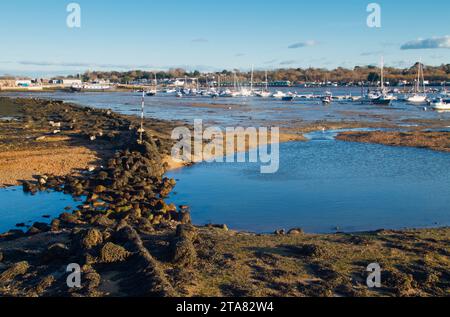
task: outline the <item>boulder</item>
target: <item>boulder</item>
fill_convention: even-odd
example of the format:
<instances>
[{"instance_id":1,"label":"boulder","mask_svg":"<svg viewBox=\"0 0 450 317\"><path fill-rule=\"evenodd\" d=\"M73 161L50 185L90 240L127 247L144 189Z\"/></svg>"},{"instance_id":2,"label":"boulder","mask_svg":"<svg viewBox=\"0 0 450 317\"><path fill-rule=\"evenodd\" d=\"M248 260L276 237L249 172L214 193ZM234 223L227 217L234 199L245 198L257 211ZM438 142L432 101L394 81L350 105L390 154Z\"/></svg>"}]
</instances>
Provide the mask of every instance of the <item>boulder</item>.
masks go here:
<instances>
[{"instance_id":1,"label":"boulder","mask_svg":"<svg viewBox=\"0 0 450 317\"><path fill-rule=\"evenodd\" d=\"M42 259L44 263L67 262L67 258L70 256L70 252L69 248L65 245L61 243L57 243L52 245L42 254Z\"/></svg>"},{"instance_id":2,"label":"boulder","mask_svg":"<svg viewBox=\"0 0 450 317\"><path fill-rule=\"evenodd\" d=\"M101 262L105 263L109 263L122 262L126 260L131 254L131 253L121 246L115 244L110 242L109 242L105 244L101 250Z\"/></svg>"},{"instance_id":3,"label":"boulder","mask_svg":"<svg viewBox=\"0 0 450 317\"><path fill-rule=\"evenodd\" d=\"M61 221L58 219L54 219L53 221L52 219L51 226L51 230L52 232L56 232L60 230Z\"/></svg>"},{"instance_id":4,"label":"boulder","mask_svg":"<svg viewBox=\"0 0 450 317\"><path fill-rule=\"evenodd\" d=\"M304 233L303 229L299 228L294 228L288 231L288 235L303 235Z\"/></svg>"},{"instance_id":5,"label":"boulder","mask_svg":"<svg viewBox=\"0 0 450 317\"><path fill-rule=\"evenodd\" d=\"M64 213L60 215L59 219L63 222L70 224L80 224L80 222L77 216L74 215L69 213Z\"/></svg>"},{"instance_id":6,"label":"boulder","mask_svg":"<svg viewBox=\"0 0 450 317\"><path fill-rule=\"evenodd\" d=\"M181 211L179 214L179 222L182 224L190 224L192 223L191 216L189 211Z\"/></svg>"},{"instance_id":7,"label":"boulder","mask_svg":"<svg viewBox=\"0 0 450 317\"><path fill-rule=\"evenodd\" d=\"M99 230L95 229L91 229L86 232L86 233L82 239L82 246L87 249L92 249L99 245L103 242L103 236L101 232Z\"/></svg>"},{"instance_id":8,"label":"boulder","mask_svg":"<svg viewBox=\"0 0 450 317\"><path fill-rule=\"evenodd\" d=\"M44 232L46 232L50 231L51 227L47 224L45 223L35 222L32 227L29 229L27 233L30 234L36 234Z\"/></svg>"},{"instance_id":9,"label":"boulder","mask_svg":"<svg viewBox=\"0 0 450 317\"><path fill-rule=\"evenodd\" d=\"M9 268L7 270L0 274L0 284L2 284L10 282L16 278L18 276L23 275L28 271L29 267L30 267L28 262L24 261L23 262L19 262L14 264Z\"/></svg>"}]
</instances>

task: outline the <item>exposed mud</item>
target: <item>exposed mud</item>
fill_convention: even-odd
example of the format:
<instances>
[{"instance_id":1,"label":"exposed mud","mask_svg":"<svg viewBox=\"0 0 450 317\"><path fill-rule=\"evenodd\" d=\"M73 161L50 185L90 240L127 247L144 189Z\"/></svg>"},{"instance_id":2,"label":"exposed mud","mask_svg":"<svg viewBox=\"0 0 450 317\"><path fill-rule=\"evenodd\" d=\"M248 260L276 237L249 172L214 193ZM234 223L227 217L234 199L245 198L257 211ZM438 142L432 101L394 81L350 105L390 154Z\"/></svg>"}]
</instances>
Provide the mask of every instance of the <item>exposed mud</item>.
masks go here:
<instances>
[{"instance_id":1,"label":"exposed mud","mask_svg":"<svg viewBox=\"0 0 450 317\"><path fill-rule=\"evenodd\" d=\"M337 137L338 140L355 142L372 143L381 144L391 146L399 146L425 148L440 151L450 152L450 132L436 132L420 131L398 132L388 132L374 131L372 132L342 132Z\"/></svg>"}]
</instances>

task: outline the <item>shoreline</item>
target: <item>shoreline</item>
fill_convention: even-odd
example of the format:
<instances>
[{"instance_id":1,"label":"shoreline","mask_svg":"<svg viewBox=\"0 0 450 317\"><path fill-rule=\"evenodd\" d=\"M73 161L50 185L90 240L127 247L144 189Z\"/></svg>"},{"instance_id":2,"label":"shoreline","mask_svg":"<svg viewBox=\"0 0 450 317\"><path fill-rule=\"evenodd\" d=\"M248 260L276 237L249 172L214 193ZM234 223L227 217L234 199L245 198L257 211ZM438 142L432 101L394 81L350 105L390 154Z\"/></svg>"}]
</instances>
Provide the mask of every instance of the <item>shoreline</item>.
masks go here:
<instances>
[{"instance_id":1,"label":"shoreline","mask_svg":"<svg viewBox=\"0 0 450 317\"><path fill-rule=\"evenodd\" d=\"M164 200L173 187L173 182L164 177L164 154L169 152L171 142L166 133L174 123L151 119L146 120L146 143L144 147L134 145L137 118L118 115L106 110L100 110L56 102L19 99L18 104L25 104L21 118L42 133L43 126L49 134L53 128L48 126L49 118L59 120L63 125L58 136L66 136L92 149L112 144L110 151L99 156L108 163L103 169L97 165L93 171L79 175L54 176L40 174L35 183L25 182L24 189L32 192L46 188L88 197L73 214L63 213L49 225L35 223L25 234L14 231L0 235L0 295L11 296L239 296L440 296L448 295L450 279L447 273L450 262L441 258L450 255L450 228L394 230L381 230L373 232L322 234L306 234L300 229L293 229L288 232L279 231L275 234L258 234L228 230L227 225L192 226L188 210L167 205ZM373 263L374 259L381 263L388 277L386 286L379 290L370 290L365 287L363 275L368 264ZM65 287L63 272L65 263L79 263L88 281L82 289L70 290ZM28 135L14 132L16 145L33 147L34 139L24 144L20 136ZM137 287L133 281L137 279L147 282L148 287ZM1 131L11 123L1 122ZM416 262L427 253L424 263ZM96 138L91 142L93 132Z\"/></svg>"}]
</instances>

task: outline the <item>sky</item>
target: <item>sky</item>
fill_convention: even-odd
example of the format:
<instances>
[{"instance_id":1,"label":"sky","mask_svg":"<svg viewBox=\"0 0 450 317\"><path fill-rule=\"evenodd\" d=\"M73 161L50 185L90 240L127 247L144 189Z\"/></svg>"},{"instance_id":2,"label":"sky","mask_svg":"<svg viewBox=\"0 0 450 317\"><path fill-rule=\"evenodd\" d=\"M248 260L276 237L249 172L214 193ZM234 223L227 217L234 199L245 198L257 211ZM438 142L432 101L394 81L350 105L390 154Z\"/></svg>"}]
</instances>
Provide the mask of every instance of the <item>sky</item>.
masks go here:
<instances>
[{"instance_id":1,"label":"sky","mask_svg":"<svg viewBox=\"0 0 450 317\"><path fill-rule=\"evenodd\" d=\"M377 65L383 55L387 66L409 67L419 60L429 65L450 64L450 1L446 0L313 0L228 0L224 1L210 0L113 0L38 0L1 0L0 7L0 74L24 75L40 77L80 73L89 70L117 70L122 71L131 69L158 70L180 67L190 70L215 71L226 69L249 70L253 64L256 69L320 67L331 69L337 67L352 68L357 65ZM370 28L367 24L367 6L373 2L379 3L381 10L381 28ZM78 3L81 9L81 28L69 28L66 21L68 16L67 7L72 2Z\"/></svg>"}]
</instances>

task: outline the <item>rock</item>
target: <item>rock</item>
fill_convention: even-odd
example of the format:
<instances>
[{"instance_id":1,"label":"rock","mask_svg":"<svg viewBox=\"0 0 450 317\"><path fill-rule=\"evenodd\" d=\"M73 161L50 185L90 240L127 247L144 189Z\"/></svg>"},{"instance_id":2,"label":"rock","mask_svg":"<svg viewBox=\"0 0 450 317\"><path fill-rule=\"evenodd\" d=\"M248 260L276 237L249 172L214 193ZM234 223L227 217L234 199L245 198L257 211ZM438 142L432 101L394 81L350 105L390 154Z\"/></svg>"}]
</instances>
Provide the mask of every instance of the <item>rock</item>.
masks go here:
<instances>
[{"instance_id":1,"label":"rock","mask_svg":"<svg viewBox=\"0 0 450 317\"><path fill-rule=\"evenodd\" d=\"M198 229L191 225L178 225L176 231L176 237L178 238L187 239L193 241L195 241L197 238L198 231L196 230Z\"/></svg>"},{"instance_id":2,"label":"rock","mask_svg":"<svg viewBox=\"0 0 450 317\"><path fill-rule=\"evenodd\" d=\"M229 229L227 225L225 224L212 224L208 225L208 227L213 228L221 229L225 231L229 231Z\"/></svg>"},{"instance_id":3,"label":"rock","mask_svg":"<svg viewBox=\"0 0 450 317\"><path fill-rule=\"evenodd\" d=\"M39 177L38 181L41 186L42 184L42 186L46 184L47 183L47 179L49 178L45 177Z\"/></svg>"},{"instance_id":4,"label":"rock","mask_svg":"<svg viewBox=\"0 0 450 317\"><path fill-rule=\"evenodd\" d=\"M16 224L17 229L18 228L22 228L26 227L26 224L24 223L20 223Z\"/></svg>"},{"instance_id":5,"label":"rock","mask_svg":"<svg viewBox=\"0 0 450 317\"><path fill-rule=\"evenodd\" d=\"M67 259L70 255L70 251L68 247L61 243L51 245L42 255L42 259L45 263L49 263L62 262L67 261Z\"/></svg>"},{"instance_id":6,"label":"rock","mask_svg":"<svg viewBox=\"0 0 450 317\"><path fill-rule=\"evenodd\" d=\"M303 229L299 228L294 228L288 231L288 235L303 235L304 233Z\"/></svg>"},{"instance_id":7,"label":"rock","mask_svg":"<svg viewBox=\"0 0 450 317\"><path fill-rule=\"evenodd\" d=\"M28 262L24 261L23 262L19 262L14 264L8 269L1 274L0 275L0 284L8 283L18 276L23 275L28 271L29 267L30 267Z\"/></svg>"},{"instance_id":8,"label":"rock","mask_svg":"<svg viewBox=\"0 0 450 317\"><path fill-rule=\"evenodd\" d=\"M95 229L89 229L85 235L82 240L82 246L87 249L91 249L99 245L103 242L103 238L102 234L99 230Z\"/></svg>"},{"instance_id":9,"label":"rock","mask_svg":"<svg viewBox=\"0 0 450 317\"><path fill-rule=\"evenodd\" d=\"M183 224L190 224L192 223L191 216L189 211L181 211L179 214L179 222Z\"/></svg>"},{"instance_id":10,"label":"rock","mask_svg":"<svg viewBox=\"0 0 450 317\"><path fill-rule=\"evenodd\" d=\"M178 225L176 232L176 236L171 243L172 255L172 262L177 265L187 267L191 266L196 263L197 257L197 253L193 244L193 243L197 238L197 230L194 226L190 225Z\"/></svg>"},{"instance_id":11,"label":"rock","mask_svg":"<svg viewBox=\"0 0 450 317\"><path fill-rule=\"evenodd\" d=\"M109 242L105 244L101 250L101 262L105 263L109 263L122 262L126 260L131 254L131 253L121 246L115 244L110 242Z\"/></svg>"},{"instance_id":12,"label":"rock","mask_svg":"<svg viewBox=\"0 0 450 317\"><path fill-rule=\"evenodd\" d=\"M68 213L62 213L59 218L60 220L69 224L80 224L80 222L76 216L72 214Z\"/></svg>"},{"instance_id":13,"label":"rock","mask_svg":"<svg viewBox=\"0 0 450 317\"><path fill-rule=\"evenodd\" d=\"M106 227L113 227L116 225L116 221L113 220L109 218L105 215L100 215L96 216L91 219L91 223L99 226Z\"/></svg>"},{"instance_id":14,"label":"rock","mask_svg":"<svg viewBox=\"0 0 450 317\"><path fill-rule=\"evenodd\" d=\"M44 223L37 222L35 223L34 223L32 227L29 229L27 233L30 234L35 234L45 232L47 232L51 230L51 228L48 224Z\"/></svg>"},{"instance_id":15,"label":"rock","mask_svg":"<svg viewBox=\"0 0 450 317\"><path fill-rule=\"evenodd\" d=\"M46 291L48 289L56 282L56 278L54 276L50 275L42 279L38 284L35 289L38 295L40 295Z\"/></svg>"},{"instance_id":16,"label":"rock","mask_svg":"<svg viewBox=\"0 0 450 317\"><path fill-rule=\"evenodd\" d=\"M42 137L38 137L34 140L38 141L42 141L46 139L46 136L40 136Z\"/></svg>"},{"instance_id":17,"label":"rock","mask_svg":"<svg viewBox=\"0 0 450 317\"><path fill-rule=\"evenodd\" d=\"M102 193L106 191L107 190L105 186L99 185L95 187L94 192L98 194L98 193Z\"/></svg>"},{"instance_id":18,"label":"rock","mask_svg":"<svg viewBox=\"0 0 450 317\"><path fill-rule=\"evenodd\" d=\"M54 219L51 223L51 230L52 232L56 232L60 230L61 221L58 219Z\"/></svg>"}]
</instances>

